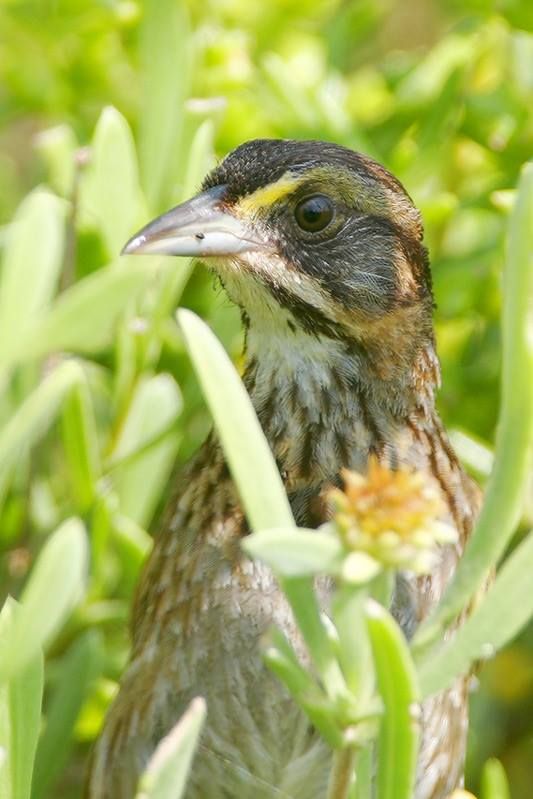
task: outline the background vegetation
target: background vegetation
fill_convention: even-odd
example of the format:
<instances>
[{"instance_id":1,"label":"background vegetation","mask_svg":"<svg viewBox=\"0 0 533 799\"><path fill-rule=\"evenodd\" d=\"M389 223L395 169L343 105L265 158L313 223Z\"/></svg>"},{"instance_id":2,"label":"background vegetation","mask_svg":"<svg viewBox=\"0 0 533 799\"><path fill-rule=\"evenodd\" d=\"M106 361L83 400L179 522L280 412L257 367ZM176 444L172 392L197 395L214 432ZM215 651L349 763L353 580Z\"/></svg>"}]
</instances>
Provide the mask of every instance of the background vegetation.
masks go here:
<instances>
[{"instance_id":1,"label":"background vegetation","mask_svg":"<svg viewBox=\"0 0 533 799\"><path fill-rule=\"evenodd\" d=\"M211 424L171 314L178 301L205 316L236 359L240 348L238 316L202 269L196 270L185 287L189 270L183 262L117 263L119 248L138 225L193 191L215 157L253 136L315 137L335 140L373 155L398 174L423 212L432 260L437 307L436 326L444 377L439 407L466 463L483 482L489 470L499 401L501 274L506 219L521 165L531 157L533 141L533 12L528 2L422 2L306 0L180 2L169 0L140 2L6 1L0 9L3 50L0 60L0 211L3 257L0 290L0 579L3 593L19 597L33 563L54 529L61 529L42 594L23 597L46 617L50 601L61 610L57 629L38 628L46 647L44 728L38 747L33 797L79 797L83 764L127 657L127 619L132 590L149 542L148 531L164 499L174 460L185 461ZM468 771L470 785L477 791L481 764L493 753L503 760L515 799L530 797L533 759L533 632L531 628L483 668L480 689L474 696ZM91 536L87 588L80 592L86 559L84 527L71 517L80 518ZM39 683L38 667L24 685ZM525 508L523 530L533 511ZM62 571L52 571L59 553Z\"/></svg>"}]
</instances>

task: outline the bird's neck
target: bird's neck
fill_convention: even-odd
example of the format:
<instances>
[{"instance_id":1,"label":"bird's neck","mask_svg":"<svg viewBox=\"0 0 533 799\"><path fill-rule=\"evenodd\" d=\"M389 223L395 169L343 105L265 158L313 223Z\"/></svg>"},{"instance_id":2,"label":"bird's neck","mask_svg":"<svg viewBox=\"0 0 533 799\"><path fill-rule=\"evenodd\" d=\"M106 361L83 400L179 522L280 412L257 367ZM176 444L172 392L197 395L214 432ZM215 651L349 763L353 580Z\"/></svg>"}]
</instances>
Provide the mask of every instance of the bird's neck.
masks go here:
<instances>
[{"instance_id":1,"label":"bird's neck","mask_svg":"<svg viewBox=\"0 0 533 799\"><path fill-rule=\"evenodd\" d=\"M414 345L407 337L398 336L392 345L383 342L369 349L344 341L312 336L297 330L289 337L285 331L251 325L248 329L244 380L265 433L280 468L297 522L302 525L316 526L324 521L327 505L322 502L322 490L339 483L342 467L364 472L371 452L393 469L405 466L425 472L439 483L453 522L463 541L472 523L472 506L478 498L471 482L463 472L435 410L434 395L440 376L432 335Z\"/></svg>"},{"instance_id":2,"label":"bird's neck","mask_svg":"<svg viewBox=\"0 0 533 799\"><path fill-rule=\"evenodd\" d=\"M388 347L382 342L370 349L353 342L312 335L302 331L251 323L247 335L245 382L266 435L282 470L290 483L317 483L333 480L343 466L355 469L363 469L371 451L388 461L392 467L411 461L413 466L418 466L417 446L413 444L413 426L430 429L435 423L434 390L439 378L438 364L431 339L402 348L398 342Z\"/></svg>"}]
</instances>

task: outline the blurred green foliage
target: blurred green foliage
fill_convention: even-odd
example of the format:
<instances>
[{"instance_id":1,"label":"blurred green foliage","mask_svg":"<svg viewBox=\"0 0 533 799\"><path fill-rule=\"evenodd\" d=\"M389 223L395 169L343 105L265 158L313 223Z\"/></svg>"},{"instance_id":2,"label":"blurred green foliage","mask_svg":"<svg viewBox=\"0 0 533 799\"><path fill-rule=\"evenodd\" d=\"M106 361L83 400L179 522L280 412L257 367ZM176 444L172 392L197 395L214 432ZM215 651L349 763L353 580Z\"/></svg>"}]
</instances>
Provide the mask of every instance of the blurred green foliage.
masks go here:
<instances>
[{"instance_id":1,"label":"blurred green foliage","mask_svg":"<svg viewBox=\"0 0 533 799\"><path fill-rule=\"evenodd\" d=\"M415 0L408 4L393 0L207 0L203 3L168 0L5 0L0 7L0 184L0 242L4 248L0 289L0 482L0 578L3 590L18 596L29 569L51 531L76 514L90 533L91 564L85 597L49 645L45 674L45 725L37 756L35 797L79 797L83 763L127 656L127 616L135 581L150 540L147 531L164 501L174 458L183 463L202 438L210 423L170 314L179 299L208 319L235 358L240 350L239 317L201 269L184 286L190 270L184 263L117 264L119 248L140 223L192 192L214 160L247 138L270 136L330 139L369 153L388 166L406 186L423 213L434 274L437 336L444 374L439 406L447 426L467 433L460 448L482 478L487 469L468 442L473 438L492 445L499 398L501 273L504 227L520 167L533 153L533 5L524 0ZM529 799L532 779L533 633L531 629L484 668L480 691L474 697L469 769L471 787L477 791L482 763L492 754L501 758L509 775L513 799ZM74 364L63 359L69 351L84 356ZM58 764L46 753L60 750L64 756Z\"/></svg>"}]
</instances>

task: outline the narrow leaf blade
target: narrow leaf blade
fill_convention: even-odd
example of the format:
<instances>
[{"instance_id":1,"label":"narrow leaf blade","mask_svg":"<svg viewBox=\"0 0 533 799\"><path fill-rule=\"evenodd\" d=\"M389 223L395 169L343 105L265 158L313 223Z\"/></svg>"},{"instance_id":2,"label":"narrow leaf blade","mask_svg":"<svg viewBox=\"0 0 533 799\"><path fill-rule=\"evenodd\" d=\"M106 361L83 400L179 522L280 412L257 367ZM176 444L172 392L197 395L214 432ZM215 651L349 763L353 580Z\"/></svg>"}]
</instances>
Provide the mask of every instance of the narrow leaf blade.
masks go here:
<instances>
[{"instance_id":1,"label":"narrow leaf blade","mask_svg":"<svg viewBox=\"0 0 533 799\"><path fill-rule=\"evenodd\" d=\"M145 204L140 189L135 148L132 134L126 119L113 107L106 107L98 120L91 148L91 160L83 181L80 194L81 211L92 225L96 222L105 244L108 256L113 259L118 256L122 247L146 214Z\"/></svg>"},{"instance_id":2,"label":"narrow leaf blade","mask_svg":"<svg viewBox=\"0 0 533 799\"><path fill-rule=\"evenodd\" d=\"M412 799L414 787L419 738L418 722L414 717L418 704L419 694L416 672L407 643L398 625L387 611L372 599L367 602L367 622L374 658L378 688L384 705L384 713L381 721L379 737L379 756L377 776L377 799Z\"/></svg>"},{"instance_id":3,"label":"narrow leaf blade","mask_svg":"<svg viewBox=\"0 0 533 799\"><path fill-rule=\"evenodd\" d=\"M533 455L533 324L530 307L533 292L533 249L531 245L531 231L533 227L533 162L524 167L519 184L517 199L509 222L507 255L504 275L503 352L502 400L496 445L494 468L490 477L484 502L475 530L468 543L463 556L441 602L419 629L413 641L420 649L436 639L447 622L455 617L481 587L489 571L501 556L519 520Z\"/></svg>"},{"instance_id":4,"label":"narrow leaf blade","mask_svg":"<svg viewBox=\"0 0 533 799\"><path fill-rule=\"evenodd\" d=\"M103 269L79 282L63 293L47 314L37 320L26 336L6 355L6 361L9 365L63 350L85 353L98 352L112 340L116 322L127 306L153 278L152 259L139 260L136 264L127 259L129 264L113 266Z\"/></svg>"},{"instance_id":5,"label":"narrow leaf blade","mask_svg":"<svg viewBox=\"0 0 533 799\"><path fill-rule=\"evenodd\" d=\"M279 527L287 529L295 526L291 510L277 467L246 390L221 344L203 321L190 311L181 308L178 312L178 320L185 336L186 344L212 415L231 471L252 529ZM330 696L337 696L345 692L345 684L321 619L312 579L308 577L279 578L313 660Z\"/></svg>"},{"instance_id":6,"label":"narrow leaf blade","mask_svg":"<svg viewBox=\"0 0 533 799\"><path fill-rule=\"evenodd\" d=\"M22 404L0 432L0 473L7 469L15 463L21 451L33 445L36 441L46 430L58 411L59 407L65 396L74 386L83 380L83 374L79 365L73 361L67 361L59 366L43 380L41 384L36 388Z\"/></svg>"},{"instance_id":7,"label":"narrow leaf blade","mask_svg":"<svg viewBox=\"0 0 533 799\"><path fill-rule=\"evenodd\" d=\"M204 322L193 313L181 308L178 312L178 320L184 335L187 348L215 423L231 471L234 477L251 526L255 529L292 526L294 522L285 491L273 457L246 390L223 347Z\"/></svg>"},{"instance_id":8,"label":"narrow leaf blade","mask_svg":"<svg viewBox=\"0 0 533 799\"><path fill-rule=\"evenodd\" d=\"M80 596L84 585L87 557L87 547L85 531L81 522L74 518L64 522L48 540L38 558L21 598L21 606L17 616L17 622L0 654L0 680L9 680L44 648L61 626L70 611Z\"/></svg>"},{"instance_id":9,"label":"narrow leaf blade","mask_svg":"<svg viewBox=\"0 0 533 799\"><path fill-rule=\"evenodd\" d=\"M44 665L42 652L39 650L13 677L9 684L11 727L11 766L13 797L17 799L30 799L34 767L35 756L41 723L41 709L44 681Z\"/></svg>"},{"instance_id":10,"label":"narrow leaf blade","mask_svg":"<svg viewBox=\"0 0 533 799\"><path fill-rule=\"evenodd\" d=\"M38 649L31 660L8 681L0 685L0 748L2 752L3 762L0 767L0 795L4 799L29 799L33 772L35 751L40 730L41 707L43 688L43 661L42 652ZM0 614L0 652L10 645L16 632L22 607L9 597L4 605Z\"/></svg>"},{"instance_id":11,"label":"narrow leaf blade","mask_svg":"<svg viewBox=\"0 0 533 799\"><path fill-rule=\"evenodd\" d=\"M78 714L92 684L100 672L102 661L102 646L99 634L95 630L90 630L72 645L62 662L56 676L55 685L46 713L46 725L39 741L35 763L32 799L40 799L49 795L50 787L61 772L69 757L70 751L73 745L72 732Z\"/></svg>"},{"instance_id":12,"label":"narrow leaf blade","mask_svg":"<svg viewBox=\"0 0 533 799\"><path fill-rule=\"evenodd\" d=\"M127 462L113 470L113 480L120 502L121 512L145 528L148 524L173 464L179 440L175 433L169 432L171 424L177 419L182 405L181 394L171 375L162 374L154 377L146 377L139 382L135 392L126 418L110 460L111 466L115 459L127 458L130 454L140 451L136 457L129 458ZM146 450L142 451L143 444L157 437L160 432L168 433ZM150 480L145 479L148 473Z\"/></svg>"},{"instance_id":13,"label":"narrow leaf blade","mask_svg":"<svg viewBox=\"0 0 533 799\"><path fill-rule=\"evenodd\" d=\"M427 654L418 666L422 695L428 696L449 686L457 676L467 673L476 660L493 654L519 633L533 616L533 593L531 589L531 573L533 565L533 531L515 550L505 562L494 583L478 607L457 631L454 637L437 650Z\"/></svg>"},{"instance_id":14,"label":"narrow leaf blade","mask_svg":"<svg viewBox=\"0 0 533 799\"><path fill-rule=\"evenodd\" d=\"M35 315L48 305L55 291L62 263L64 236L64 207L61 200L48 191L37 189L24 200L8 230L7 244L3 260L0 285L0 361L7 360L10 351L33 321Z\"/></svg>"},{"instance_id":15,"label":"narrow leaf blade","mask_svg":"<svg viewBox=\"0 0 533 799\"><path fill-rule=\"evenodd\" d=\"M482 774L481 782L482 786L481 791L481 799L511 799L509 784L503 767L500 761L495 758L491 758L485 764Z\"/></svg>"},{"instance_id":16,"label":"narrow leaf blade","mask_svg":"<svg viewBox=\"0 0 533 799\"><path fill-rule=\"evenodd\" d=\"M74 385L72 390L67 396L63 404L62 425L63 442L73 493L78 506L84 511L89 507L95 496L96 482L101 472L97 434L97 425L90 391L86 380L80 380Z\"/></svg>"},{"instance_id":17,"label":"narrow leaf blade","mask_svg":"<svg viewBox=\"0 0 533 799\"><path fill-rule=\"evenodd\" d=\"M142 181L150 208L157 212L168 202L175 177L176 157L179 153L180 135L183 122L184 103L189 91L191 60L191 41L185 5L171 0L147 0L144 5L144 16L141 28L140 53L144 80L139 145Z\"/></svg>"},{"instance_id":18,"label":"narrow leaf blade","mask_svg":"<svg viewBox=\"0 0 533 799\"><path fill-rule=\"evenodd\" d=\"M206 708L205 701L199 697L192 701L188 709L178 723L172 730L160 743L150 761L146 770L140 780L139 789L136 799L179 799L183 794L190 766L199 735L206 716Z\"/></svg>"},{"instance_id":19,"label":"narrow leaf blade","mask_svg":"<svg viewBox=\"0 0 533 799\"><path fill-rule=\"evenodd\" d=\"M339 540L333 536L323 532L299 528L279 529L262 530L247 537L242 544L243 549L254 558L260 558L265 562L279 575L286 577L297 577L322 573L330 573L338 567L342 554L342 548Z\"/></svg>"}]
</instances>

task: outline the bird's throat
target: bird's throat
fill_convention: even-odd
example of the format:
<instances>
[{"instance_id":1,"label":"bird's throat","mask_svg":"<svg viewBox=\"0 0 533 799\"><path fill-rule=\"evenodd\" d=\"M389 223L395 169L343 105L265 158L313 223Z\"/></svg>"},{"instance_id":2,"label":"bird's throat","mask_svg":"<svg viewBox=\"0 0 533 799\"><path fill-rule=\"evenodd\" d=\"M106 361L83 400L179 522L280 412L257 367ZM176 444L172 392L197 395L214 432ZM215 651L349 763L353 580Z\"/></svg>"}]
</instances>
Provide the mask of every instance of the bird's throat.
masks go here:
<instances>
[{"instance_id":1,"label":"bird's throat","mask_svg":"<svg viewBox=\"0 0 533 799\"><path fill-rule=\"evenodd\" d=\"M288 489L335 481L341 467L364 470L370 452L387 460L393 468L405 462L419 465L410 425L418 418L423 426L434 416L434 385L438 378L438 368L432 342L412 354L411 360L399 354L396 363L386 365L378 360L393 357L391 352L382 347L371 352L356 343L309 334L298 330L254 327L252 323L247 334L247 359L244 379L260 421L285 478Z\"/></svg>"}]
</instances>

